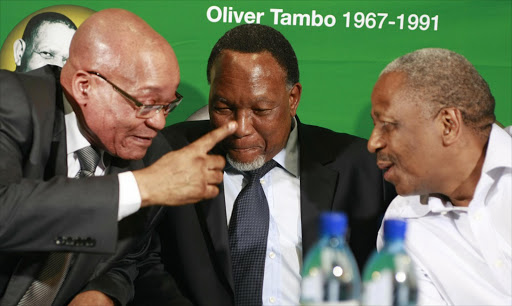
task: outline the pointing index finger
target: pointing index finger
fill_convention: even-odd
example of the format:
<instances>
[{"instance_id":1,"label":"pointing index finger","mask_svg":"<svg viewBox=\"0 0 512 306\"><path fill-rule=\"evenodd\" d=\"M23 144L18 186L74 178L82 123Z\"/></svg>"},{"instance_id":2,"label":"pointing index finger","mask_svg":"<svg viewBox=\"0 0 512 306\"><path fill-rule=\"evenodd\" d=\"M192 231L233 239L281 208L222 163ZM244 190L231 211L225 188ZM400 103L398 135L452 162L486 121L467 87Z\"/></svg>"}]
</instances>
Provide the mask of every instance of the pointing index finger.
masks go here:
<instances>
[{"instance_id":1,"label":"pointing index finger","mask_svg":"<svg viewBox=\"0 0 512 306\"><path fill-rule=\"evenodd\" d=\"M201 151L206 152L210 151L214 146L228 136L234 133L237 127L237 123L234 121L230 121L230 122L208 133L195 141L195 145L198 146Z\"/></svg>"}]
</instances>

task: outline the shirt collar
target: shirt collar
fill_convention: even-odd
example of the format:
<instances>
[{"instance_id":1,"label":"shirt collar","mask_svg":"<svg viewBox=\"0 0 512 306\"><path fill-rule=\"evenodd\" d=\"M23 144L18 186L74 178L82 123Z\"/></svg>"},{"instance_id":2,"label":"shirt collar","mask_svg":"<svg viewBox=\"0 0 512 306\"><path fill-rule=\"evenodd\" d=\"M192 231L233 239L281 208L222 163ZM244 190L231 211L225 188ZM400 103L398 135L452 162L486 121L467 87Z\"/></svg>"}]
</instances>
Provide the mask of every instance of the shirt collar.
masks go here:
<instances>
[{"instance_id":1,"label":"shirt collar","mask_svg":"<svg viewBox=\"0 0 512 306\"><path fill-rule=\"evenodd\" d=\"M486 174L492 177L495 169L504 168L512 169L512 136L503 129L497 125L493 124L489 139L484 162L482 169L482 175Z\"/></svg>"},{"instance_id":2,"label":"shirt collar","mask_svg":"<svg viewBox=\"0 0 512 306\"><path fill-rule=\"evenodd\" d=\"M292 129L289 135L286 145L273 159L284 169L296 177L299 177L299 157L298 136L298 132L297 123L295 117L292 117Z\"/></svg>"},{"instance_id":3,"label":"shirt collar","mask_svg":"<svg viewBox=\"0 0 512 306\"><path fill-rule=\"evenodd\" d=\"M431 212L436 213L440 213L452 211L467 211L469 207L459 206L454 206L451 202L446 199L445 199L438 197L433 196L429 196L428 199L428 207Z\"/></svg>"},{"instance_id":4,"label":"shirt collar","mask_svg":"<svg viewBox=\"0 0 512 306\"><path fill-rule=\"evenodd\" d=\"M67 99L63 93L63 99L65 114L66 141L67 149L67 154L72 153L78 150L91 145L81 132L79 126L77 118L75 113L72 109L70 103Z\"/></svg>"}]
</instances>

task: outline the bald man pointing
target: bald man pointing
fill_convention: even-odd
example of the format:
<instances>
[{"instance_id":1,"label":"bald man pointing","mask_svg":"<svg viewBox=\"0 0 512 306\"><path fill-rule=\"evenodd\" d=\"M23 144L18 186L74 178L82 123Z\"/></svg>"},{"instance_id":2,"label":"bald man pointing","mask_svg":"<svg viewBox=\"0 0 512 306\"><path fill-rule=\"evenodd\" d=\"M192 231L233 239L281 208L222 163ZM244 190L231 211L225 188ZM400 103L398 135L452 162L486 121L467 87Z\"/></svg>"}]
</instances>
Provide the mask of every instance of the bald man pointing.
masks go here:
<instances>
[{"instance_id":1,"label":"bald man pointing","mask_svg":"<svg viewBox=\"0 0 512 306\"><path fill-rule=\"evenodd\" d=\"M0 305L66 305L84 286L87 281L109 269L111 260L133 253L128 259L142 265L151 263L149 255L160 246L147 237L163 205L181 205L216 196L225 162L222 157L206 154L214 145L235 130L236 123L226 124L182 150L169 153L146 169L142 160L151 144L158 148L162 137L158 132L165 126L165 117L183 100L177 89L180 81L178 61L168 42L135 14L119 9L109 9L94 14L79 27L71 43L69 59L61 72L58 67L49 66L27 73L0 72ZM136 276L134 272L119 281L121 289ZM114 283L110 290L118 290Z\"/></svg>"}]
</instances>

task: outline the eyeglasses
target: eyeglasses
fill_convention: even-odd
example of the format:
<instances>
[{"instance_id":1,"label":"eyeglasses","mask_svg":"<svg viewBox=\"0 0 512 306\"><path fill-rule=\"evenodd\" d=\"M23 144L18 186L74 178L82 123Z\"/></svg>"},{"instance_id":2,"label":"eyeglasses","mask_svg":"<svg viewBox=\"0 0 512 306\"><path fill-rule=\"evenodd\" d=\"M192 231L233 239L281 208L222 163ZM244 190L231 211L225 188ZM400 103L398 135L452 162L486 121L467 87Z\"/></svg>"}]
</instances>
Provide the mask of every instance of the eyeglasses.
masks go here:
<instances>
[{"instance_id":1,"label":"eyeglasses","mask_svg":"<svg viewBox=\"0 0 512 306\"><path fill-rule=\"evenodd\" d=\"M152 117L157 114L162 110L165 116L166 116L172 111L182 102L183 96L176 91L176 99L168 104L154 104L150 105L144 104L140 102L135 98L126 92L110 81L105 77L98 73L93 71L87 71L87 72L100 78L104 80L108 83L122 96L126 99L134 104L138 108L137 117L147 119Z\"/></svg>"}]
</instances>

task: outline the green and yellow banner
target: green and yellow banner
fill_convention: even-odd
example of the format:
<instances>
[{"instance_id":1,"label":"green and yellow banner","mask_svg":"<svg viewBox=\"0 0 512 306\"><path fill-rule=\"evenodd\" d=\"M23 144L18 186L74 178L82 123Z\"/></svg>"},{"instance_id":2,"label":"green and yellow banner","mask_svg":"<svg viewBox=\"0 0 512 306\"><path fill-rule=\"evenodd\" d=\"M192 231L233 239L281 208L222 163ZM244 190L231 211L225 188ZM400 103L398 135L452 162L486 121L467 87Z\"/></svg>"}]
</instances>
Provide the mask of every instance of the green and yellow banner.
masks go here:
<instances>
[{"instance_id":1,"label":"green and yellow banner","mask_svg":"<svg viewBox=\"0 0 512 306\"><path fill-rule=\"evenodd\" d=\"M167 39L174 48L180 64L182 81L179 90L186 99L168 118L168 124L182 121L207 103L209 87L206 78L207 59L215 42L230 28L242 23L259 23L271 26L282 32L292 44L298 57L303 93L298 113L303 122L318 125L368 138L372 128L370 116L370 94L381 70L392 60L404 54L420 48L431 47L447 48L464 55L478 70L488 82L496 99L496 118L505 126L512 124L512 0L460 1L389 1L385 0L371 1L192 1L151 0L147 1L95 1L89 0L37 1L0 0L0 16L1 68L12 70L16 69L14 44L20 38L29 19L38 12L53 11L66 15L78 26L91 12L114 7L126 9L140 16Z\"/></svg>"}]
</instances>

